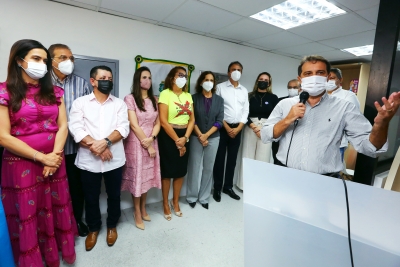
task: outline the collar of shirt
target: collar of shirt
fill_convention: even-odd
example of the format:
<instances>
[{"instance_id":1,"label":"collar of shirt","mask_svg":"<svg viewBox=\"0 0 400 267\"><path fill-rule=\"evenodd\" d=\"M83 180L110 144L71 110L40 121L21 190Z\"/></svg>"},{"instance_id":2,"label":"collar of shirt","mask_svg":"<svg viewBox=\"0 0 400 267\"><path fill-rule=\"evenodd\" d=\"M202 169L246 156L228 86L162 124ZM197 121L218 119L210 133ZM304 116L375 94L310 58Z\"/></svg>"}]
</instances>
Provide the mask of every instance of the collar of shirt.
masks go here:
<instances>
[{"instance_id":1,"label":"collar of shirt","mask_svg":"<svg viewBox=\"0 0 400 267\"><path fill-rule=\"evenodd\" d=\"M335 90L331 93L332 95L337 94L342 90L342 86L339 87L339 88Z\"/></svg>"},{"instance_id":2,"label":"collar of shirt","mask_svg":"<svg viewBox=\"0 0 400 267\"><path fill-rule=\"evenodd\" d=\"M226 86L229 87L233 87L235 89L241 89L241 85L242 84L238 83L238 86L235 88L232 83L231 83L229 79L228 79L226 83Z\"/></svg>"},{"instance_id":3,"label":"collar of shirt","mask_svg":"<svg viewBox=\"0 0 400 267\"><path fill-rule=\"evenodd\" d=\"M116 97L111 94L110 93L108 97L105 102L104 100L104 103L100 103L99 100L98 102L93 92L89 95L89 101L95 100L96 101L100 104L104 104L108 101L110 100L114 101L115 98Z\"/></svg>"},{"instance_id":4,"label":"collar of shirt","mask_svg":"<svg viewBox=\"0 0 400 267\"><path fill-rule=\"evenodd\" d=\"M66 77L62 82L58 77L54 72L55 71L51 70L51 75L54 83L61 84L61 85L65 83L69 80L72 75L72 74L66 76Z\"/></svg>"}]
</instances>

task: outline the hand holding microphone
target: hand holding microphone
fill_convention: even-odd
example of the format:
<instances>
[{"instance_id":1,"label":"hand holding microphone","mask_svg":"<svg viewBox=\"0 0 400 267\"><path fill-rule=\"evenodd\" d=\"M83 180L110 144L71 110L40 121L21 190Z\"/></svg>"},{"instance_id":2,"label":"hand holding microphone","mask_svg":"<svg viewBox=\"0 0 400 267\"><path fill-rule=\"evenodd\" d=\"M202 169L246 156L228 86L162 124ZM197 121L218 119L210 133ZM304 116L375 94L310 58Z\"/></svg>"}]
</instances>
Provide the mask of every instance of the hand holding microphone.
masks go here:
<instances>
[{"instance_id":1,"label":"hand holding microphone","mask_svg":"<svg viewBox=\"0 0 400 267\"><path fill-rule=\"evenodd\" d=\"M297 122L299 121L297 120L303 118L306 110L306 108L305 104L307 100L309 97L309 93L304 91L300 94L300 99L299 103L294 105L291 109L287 117L290 122L290 123Z\"/></svg>"}]
</instances>

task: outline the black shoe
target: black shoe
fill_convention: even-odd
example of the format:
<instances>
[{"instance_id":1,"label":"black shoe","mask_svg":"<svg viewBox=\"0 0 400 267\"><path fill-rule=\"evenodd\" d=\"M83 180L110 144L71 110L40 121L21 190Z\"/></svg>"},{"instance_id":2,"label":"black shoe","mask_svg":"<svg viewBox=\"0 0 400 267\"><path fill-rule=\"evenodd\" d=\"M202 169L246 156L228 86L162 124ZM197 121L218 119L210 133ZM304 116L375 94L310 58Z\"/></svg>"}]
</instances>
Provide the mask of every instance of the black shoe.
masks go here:
<instances>
[{"instance_id":1,"label":"black shoe","mask_svg":"<svg viewBox=\"0 0 400 267\"><path fill-rule=\"evenodd\" d=\"M206 204L201 204L203 208L208 209L208 203L204 203Z\"/></svg>"},{"instance_id":2,"label":"black shoe","mask_svg":"<svg viewBox=\"0 0 400 267\"><path fill-rule=\"evenodd\" d=\"M187 201L191 208L194 208L196 206L196 202L189 202Z\"/></svg>"},{"instance_id":3,"label":"black shoe","mask_svg":"<svg viewBox=\"0 0 400 267\"><path fill-rule=\"evenodd\" d=\"M219 191L215 190L213 194L213 197L216 202L220 202L221 200L221 191Z\"/></svg>"},{"instance_id":4,"label":"black shoe","mask_svg":"<svg viewBox=\"0 0 400 267\"><path fill-rule=\"evenodd\" d=\"M89 234L89 230L87 226L81 221L77 223L77 225L79 236L84 237L85 237Z\"/></svg>"},{"instance_id":5,"label":"black shoe","mask_svg":"<svg viewBox=\"0 0 400 267\"><path fill-rule=\"evenodd\" d=\"M236 200L240 200L240 197L232 190L234 189L223 189L223 193L227 194L228 195L232 198Z\"/></svg>"}]
</instances>

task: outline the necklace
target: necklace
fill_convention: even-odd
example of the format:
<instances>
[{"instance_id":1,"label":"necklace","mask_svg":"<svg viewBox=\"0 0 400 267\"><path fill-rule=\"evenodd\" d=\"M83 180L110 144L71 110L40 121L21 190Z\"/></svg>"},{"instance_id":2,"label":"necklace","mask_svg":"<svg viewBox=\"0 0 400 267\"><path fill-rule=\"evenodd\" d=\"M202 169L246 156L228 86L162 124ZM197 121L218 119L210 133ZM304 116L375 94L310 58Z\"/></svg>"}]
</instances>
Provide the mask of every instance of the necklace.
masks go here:
<instances>
[{"instance_id":1,"label":"necklace","mask_svg":"<svg viewBox=\"0 0 400 267\"><path fill-rule=\"evenodd\" d=\"M262 107L262 100L265 96L267 93L268 92L264 93L264 94L260 99L260 107Z\"/></svg>"},{"instance_id":2,"label":"necklace","mask_svg":"<svg viewBox=\"0 0 400 267\"><path fill-rule=\"evenodd\" d=\"M179 94L178 94L174 92L173 92L177 97L179 102L182 104L181 99L180 101L180 96L182 93L182 92Z\"/></svg>"}]
</instances>

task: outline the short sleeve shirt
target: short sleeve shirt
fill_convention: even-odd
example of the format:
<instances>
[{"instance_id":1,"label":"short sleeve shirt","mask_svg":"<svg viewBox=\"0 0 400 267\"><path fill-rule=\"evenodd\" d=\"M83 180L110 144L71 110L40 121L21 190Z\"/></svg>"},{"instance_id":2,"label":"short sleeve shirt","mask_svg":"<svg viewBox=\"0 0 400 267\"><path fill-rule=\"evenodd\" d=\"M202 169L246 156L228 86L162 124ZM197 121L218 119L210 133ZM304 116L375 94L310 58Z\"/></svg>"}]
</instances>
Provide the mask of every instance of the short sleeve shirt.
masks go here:
<instances>
[{"instance_id":1,"label":"short sleeve shirt","mask_svg":"<svg viewBox=\"0 0 400 267\"><path fill-rule=\"evenodd\" d=\"M168 108L168 123L179 125L183 125L187 124L193 111L193 103L192 96L186 92L182 92L178 97L172 90L164 89L160 94L159 99L159 103L167 104Z\"/></svg>"}]
</instances>

